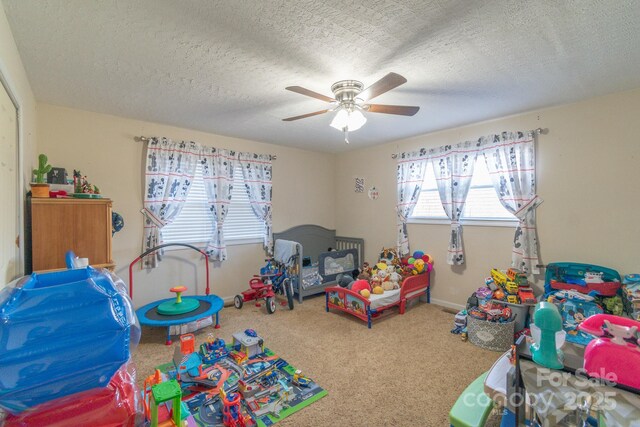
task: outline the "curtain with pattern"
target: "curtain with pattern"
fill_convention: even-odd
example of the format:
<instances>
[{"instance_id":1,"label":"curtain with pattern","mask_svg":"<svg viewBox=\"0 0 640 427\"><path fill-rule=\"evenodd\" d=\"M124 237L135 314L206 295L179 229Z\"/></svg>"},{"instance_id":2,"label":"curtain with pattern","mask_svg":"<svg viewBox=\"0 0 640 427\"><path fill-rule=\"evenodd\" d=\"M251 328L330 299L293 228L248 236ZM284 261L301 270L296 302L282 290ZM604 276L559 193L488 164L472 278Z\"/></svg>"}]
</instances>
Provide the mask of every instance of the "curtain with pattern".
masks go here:
<instances>
[{"instance_id":1,"label":"curtain with pattern","mask_svg":"<svg viewBox=\"0 0 640 427\"><path fill-rule=\"evenodd\" d=\"M428 163L427 153L425 148L417 151L398 154L397 175L397 246L399 255L402 256L409 254L410 248L407 227L407 220L413 211L418 200Z\"/></svg>"},{"instance_id":2,"label":"curtain with pattern","mask_svg":"<svg viewBox=\"0 0 640 427\"><path fill-rule=\"evenodd\" d=\"M224 261L227 257L226 247L224 238L223 225L228 213L230 207L234 178L234 169L237 161L236 152L224 149L218 149L213 147L203 146L201 150L200 159L202 166L203 180L213 224L212 236L205 250L212 261Z\"/></svg>"},{"instance_id":3,"label":"curtain with pattern","mask_svg":"<svg viewBox=\"0 0 640 427\"><path fill-rule=\"evenodd\" d=\"M185 202L194 178L199 152L199 147L195 142L175 141L165 138L150 138L146 146L145 184L143 197L144 229L143 252L162 244L162 228L172 222L179 214ZM143 268L156 268L162 255L159 251L144 258L142 264Z\"/></svg>"},{"instance_id":4,"label":"curtain with pattern","mask_svg":"<svg viewBox=\"0 0 640 427\"><path fill-rule=\"evenodd\" d=\"M469 191L478 149L478 142L463 142L453 146L447 145L431 150L430 157L432 162L441 203L447 216L451 221L451 229L447 257L447 263L451 265L461 265L465 262L462 235L462 226L459 222L463 211L465 202Z\"/></svg>"},{"instance_id":5,"label":"curtain with pattern","mask_svg":"<svg viewBox=\"0 0 640 427\"><path fill-rule=\"evenodd\" d=\"M535 210L543 200L536 195L535 160L535 141L533 136L520 132L504 132L498 135L491 135L480 139L486 164L492 179L492 183L503 206L519 219L519 224L516 229L512 251L512 266L528 273L539 274L539 262L538 255Z\"/></svg>"},{"instance_id":6,"label":"curtain with pattern","mask_svg":"<svg viewBox=\"0 0 640 427\"><path fill-rule=\"evenodd\" d=\"M269 255L273 255L272 214L272 156L249 153L239 153L238 157L243 175L244 183L252 209L257 218L263 222L264 228L263 244L265 249Z\"/></svg>"}]
</instances>

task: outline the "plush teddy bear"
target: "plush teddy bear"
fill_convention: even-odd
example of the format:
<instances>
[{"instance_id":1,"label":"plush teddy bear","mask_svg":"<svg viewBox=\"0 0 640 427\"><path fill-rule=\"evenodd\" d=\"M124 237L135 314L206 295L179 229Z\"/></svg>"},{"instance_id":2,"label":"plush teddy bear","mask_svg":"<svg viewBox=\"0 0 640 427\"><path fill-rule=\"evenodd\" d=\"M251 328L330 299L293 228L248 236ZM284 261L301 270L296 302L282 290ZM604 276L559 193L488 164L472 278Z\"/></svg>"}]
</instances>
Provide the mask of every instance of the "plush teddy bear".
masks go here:
<instances>
[{"instance_id":1,"label":"plush teddy bear","mask_svg":"<svg viewBox=\"0 0 640 427\"><path fill-rule=\"evenodd\" d=\"M357 279L360 279L370 281L371 279L371 274L363 271L357 277Z\"/></svg>"},{"instance_id":2,"label":"plush teddy bear","mask_svg":"<svg viewBox=\"0 0 640 427\"><path fill-rule=\"evenodd\" d=\"M383 281L382 288L385 291L390 291L394 289L394 283L388 280L384 282Z\"/></svg>"},{"instance_id":3,"label":"plush teddy bear","mask_svg":"<svg viewBox=\"0 0 640 427\"><path fill-rule=\"evenodd\" d=\"M389 275L390 282L392 285L392 289L399 289L400 287L400 283L402 279L401 275L395 271Z\"/></svg>"},{"instance_id":4,"label":"plush teddy bear","mask_svg":"<svg viewBox=\"0 0 640 427\"><path fill-rule=\"evenodd\" d=\"M385 291L394 289L393 288L393 284L390 280L390 274L387 269L381 270L383 269L379 270L378 271L376 277L378 277L380 281L380 285Z\"/></svg>"},{"instance_id":5,"label":"plush teddy bear","mask_svg":"<svg viewBox=\"0 0 640 427\"><path fill-rule=\"evenodd\" d=\"M369 275L369 277L372 276L372 268L368 262L364 262L361 270L361 274L365 273Z\"/></svg>"},{"instance_id":6,"label":"plush teddy bear","mask_svg":"<svg viewBox=\"0 0 640 427\"><path fill-rule=\"evenodd\" d=\"M377 287L382 285L382 280L380 276L376 275L371 278L370 283L372 288Z\"/></svg>"}]
</instances>

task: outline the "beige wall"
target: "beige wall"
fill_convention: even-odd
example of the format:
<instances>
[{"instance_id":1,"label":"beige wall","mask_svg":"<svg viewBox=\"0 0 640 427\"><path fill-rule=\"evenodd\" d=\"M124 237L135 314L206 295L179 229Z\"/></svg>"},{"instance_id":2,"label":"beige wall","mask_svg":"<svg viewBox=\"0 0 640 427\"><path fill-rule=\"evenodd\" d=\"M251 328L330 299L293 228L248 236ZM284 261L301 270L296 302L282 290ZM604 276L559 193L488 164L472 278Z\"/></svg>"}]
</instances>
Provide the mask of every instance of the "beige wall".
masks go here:
<instances>
[{"instance_id":1,"label":"beige wall","mask_svg":"<svg viewBox=\"0 0 640 427\"><path fill-rule=\"evenodd\" d=\"M549 129L549 133L539 137L537 147L538 193L545 201L537 210L541 261L545 263L571 261L596 264L614 268L622 274L640 270L640 228L635 223L640 211L640 89L597 98L574 104L523 114L435 133L344 154L336 157L337 186L336 203L336 222L338 233L346 235L361 236L366 239L367 259L373 261L381 247L395 246L396 163L391 158L392 153L450 144L505 130L528 130L540 127ZM513 228L466 226L463 233L467 262L464 266L453 267L446 264L449 225L410 224L409 233L412 250L423 249L435 257L432 296L436 301L463 305L470 294L482 284L492 267L507 268L510 262ZM380 191L380 198L374 201L353 191L353 180L356 176L365 177L367 187L376 186ZM430 120L418 115L412 120Z\"/></svg>"},{"instance_id":2,"label":"beige wall","mask_svg":"<svg viewBox=\"0 0 640 427\"><path fill-rule=\"evenodd\" d=\"M20 186L19 190L22 195L28 190L28 183L31 177L31 166L37 161L36 156L36 102L14 40L2 5L0 5L0 74L2 79L7 86L10 94L18 104L19 112L19 149L21 172ZM0 288L4 287L5 283L0 283ZM18 214L22 218L22 210Z\"/></svg>"},{"instance_id":3,"label":"beige wall","mask_svg":"<svg viewBox=\"0 0 640 427\"><path fill-rule=\"evenodd\" d=\"M134 141L134 135L163 136L178 140L192 140L202 144L242 151L273 154L277 155L273 168L273 214L275 231L280 231L295 225L311 223L334 229L333 196L335 168L332 155L306 151L205 133L163 125L39 103L38 128L39 136L38 151L46 153L52 165L66 168L68 172L78 169L107 196L113 200L113 209L124 217L126 227L113 238L113 254L118 274L128 283L128 265L141 251L143 225L140 210L142 206L142 164L143 144ZM167 258L158 269L149 273L136 269L134 283L134 301L136 306L161 298L169 297L168 289L177 284L193 285L196 279L201 294L204 288L204 268L196 253L181 250L167 252ZM211 284L214 292L224 298L229 298L247 287L249 279L263 263L265 255L260 244L232 246L228 247L228 260L221 266L215 264L211 272Z\"/></svg>"},{"instance_id":4,"label":"beige wall","mask_svg":"<svg viewBox=\"0 0 640 427\"><path fill-rule=\"evenodd\" d=\"M573 261L605 265L624 273L637 271L640 252L640 229L632 223L640 210L639 169L640 149L640 89L593 99L579 103L499 119L333 156L225 137L156 124L47 105L39 104L38 132L40 136L38 150L47 153L53 165L80 169L114 201L114 209L125 216L125 230L114 237L114 257L120 275L126 278L126 266L140 251L142 230L140 185L142 145L133 141L134 135L159 135L223 147L279 155L274 167L274 229L278 231L298 224L313 223L337 229L339 234L366 238L366 260L373 261L382 246L395 246L396 165L390 154L422 147L430 147L457 142L504 130L525 130L542 127L550 130L538 140L538 192L545 202L538 208L538 228L542 262ZM482 284L490 269L509 266L513 228L466 226L464 231L467 265L452 267L445 263L449 226L412 224L408 227L413 249L424 249L435 257L436 267L433 276L433 299L447 305L463 304L470 293ZM178 283L192 284L195 271L202 289L202 267L197 258L173 252L161 268L151 273L136 271L136 305L166 296L166 287ZM257 270L263 255L260 245L230 246L228 261L212 270L212 283L216 293L227 299L245 287L249 276ZM355 176L366 177L366 187L376 186L381 193L377 201L353 192L353 180Z\"/></svg>"}]
</instances>

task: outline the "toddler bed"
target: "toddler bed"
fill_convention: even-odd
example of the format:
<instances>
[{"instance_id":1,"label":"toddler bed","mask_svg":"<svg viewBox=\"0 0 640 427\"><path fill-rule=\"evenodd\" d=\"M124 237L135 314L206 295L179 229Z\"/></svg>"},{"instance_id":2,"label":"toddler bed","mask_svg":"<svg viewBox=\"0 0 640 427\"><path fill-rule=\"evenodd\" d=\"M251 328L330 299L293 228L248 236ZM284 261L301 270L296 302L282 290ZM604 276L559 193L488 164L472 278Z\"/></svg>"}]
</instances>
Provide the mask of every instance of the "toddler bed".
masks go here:
<instances>
[{"instance_id":1,"label":"toddler bed","mask_svg":"<svg viewBox=\"0 0 640 427\"><path fill-rule=\"evenodd\" d=\"M359 268L364 255L364 240L359 238L337 236L335 231L316 225L307 224L293 227L285 231L273 233L274 241L283 240L299 243L297 247L298 255L297 260L296 279L292 280L299 302L302 303L304 297L321 293L328 287L336 284L336 278L340 273L349 274L355 269Z\"/></svg>"},{"instance_id":2,"label":"toddler bed","mask_svg":"<svg viewBox=\"0 0 640 427\"><path fill-rule=\"evenodd\" d=\"M425 273L407 277L403 280L400 289L386 291L382 294L371 294L369 299L365 298L357 292L338 286L329 287L325 289L326 296L326 310L335 309L345 312L367 322L368 329L372 327L372 319L378 316L384 311L392 307L398 306L400 315L405 313L407 301L425 295L427 299L427 303L430 303L430 273Z\"/></svg>"}]
</instances>

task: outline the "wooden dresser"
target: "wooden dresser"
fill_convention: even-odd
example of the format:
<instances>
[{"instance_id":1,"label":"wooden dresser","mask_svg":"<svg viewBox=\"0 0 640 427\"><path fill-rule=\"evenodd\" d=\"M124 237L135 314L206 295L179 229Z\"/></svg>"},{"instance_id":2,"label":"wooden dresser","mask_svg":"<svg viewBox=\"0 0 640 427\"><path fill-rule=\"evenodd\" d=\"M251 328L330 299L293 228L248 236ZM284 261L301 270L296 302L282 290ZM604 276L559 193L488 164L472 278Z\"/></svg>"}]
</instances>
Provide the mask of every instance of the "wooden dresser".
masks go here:
<instances>
[{"instance_id":1,"label":"wooden dresser","mask_svg":"<svg viewBox=\"0 0 640 427\"><path fill-rule=\"evenodd\" d=\"M65 255L67 251L72 250L79 258L88 258L91 265L97 268L114 268L111 245L112 239L112 203L110 199L74 199L30 198L30 233L31 237L30 256L26 255L27 265L30 257L31 263L31 271L46 271L66 268Z\"/></svg>"}]
</instances>

